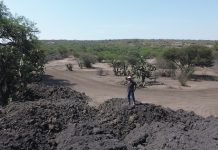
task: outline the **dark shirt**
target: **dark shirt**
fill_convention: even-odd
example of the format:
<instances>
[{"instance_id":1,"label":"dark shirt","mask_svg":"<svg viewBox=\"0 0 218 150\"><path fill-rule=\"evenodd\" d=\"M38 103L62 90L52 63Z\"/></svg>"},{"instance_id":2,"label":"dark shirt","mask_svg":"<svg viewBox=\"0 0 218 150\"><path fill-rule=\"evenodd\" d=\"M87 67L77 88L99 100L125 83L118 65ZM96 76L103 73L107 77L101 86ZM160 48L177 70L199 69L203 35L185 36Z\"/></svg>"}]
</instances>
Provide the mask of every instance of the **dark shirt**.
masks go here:
<instances>
[{"instance_id":1,"label":"dark shirt","mask_svg":"<svg viewBox=\"0 0 218 150\"><path fill-rule=\"evenodd\" d=\"M127 86L127 90L129 91L132 90L130 91L135 91L136 86L136 82L132 80L130 80L129 82L128 80Z\"/></svg>"}]
</instances>

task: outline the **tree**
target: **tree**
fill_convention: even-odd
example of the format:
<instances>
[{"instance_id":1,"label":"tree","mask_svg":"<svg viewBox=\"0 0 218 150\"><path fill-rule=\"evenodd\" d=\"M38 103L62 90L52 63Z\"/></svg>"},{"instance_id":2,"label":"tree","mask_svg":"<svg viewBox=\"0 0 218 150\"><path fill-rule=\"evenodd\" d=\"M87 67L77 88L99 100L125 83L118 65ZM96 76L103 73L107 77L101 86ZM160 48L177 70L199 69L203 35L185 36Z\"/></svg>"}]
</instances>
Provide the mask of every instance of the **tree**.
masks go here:
<instances>
[{"instance_id":1,"label":"tree","mask_svg":"<svg viewBox=\"0 0 218 150\"><path fill-rule=\"evenodd\" d=\"M85 53L83 54L80 55L80 60L82 67L83 65L87 68L92 68L92 63L93 65L96 61L96 57L94 55L87 53Z\"/></svg>"},{"instance_id":2,"label":"tree","mask_svg":"<svg viewBox=\"0 0 218 150\"><path fill-rule=\"evenodd\" d=\"M39 48L39 43L36 34L39 31L35 28L35 24L29 21L24 17L15 17L10 13L5 5L0 1L0 105L4 105L8 103L8 99L10 98L14 99L17 93L26 87L27 83L31 81L36 75L43 73L44 56L43 52Z\"/></svg>"},{"instance_id":3,"label":"tree","mask_svg":"<svg viewBox=\"0 0 218 150\"><path fill-rule=\"evenodd\" d=\"M127 60L130 65L133 66L137 64L138 60L139 57L140 59L140 55L139 52L135 51L130 51L127 56Z\"/></svg>"},{"instance_id":4,"label":"tree","mask_svg":"<svg viewBox=\"0 0 218 150\"><path fill-rule=\"evenodd\" d=\"M113 60L112 62L113 72L114 70L114 75L118 76L122 76L122 75L126 76L127 75L128 63L124 60Z\"/></svg>"},{"instance_id":5,"label":"tree","mask_svg":"<svg viewBox=\"0 0 218 150\"><path fill-rule=\"evenodd\" d=\"M186 83L191 74L194 72L194 67L196 66L205 67L209 67L213 65L213 54L212 50L206 47L200 46L189 46L189 47L178 49L169 49L169 50L164 52L163 57L167 60L173 62L181 72L179 78L181 85L186 85Z\"/></svg>"},{"instance_id":6,"label":"tree","mask_svg":"<svg viewBox=\"0 0 218 150\"><path fill-rule=\"evenodd\" d=\"M159 56L159 57L156 58L157 62L157 63L156 65L159 70L160 75L164 77L170 77L174 79L175 79L176 75L176 69L177 69L174 63L165 59L164 58Z\"/></svg>"},{"instance_id":7,"label":"tree","mask_svg":"<svg viewBox=\"0 0 218 150\"><path fill-rule=\"evenodd\" d=\"M137 64L132 66L132 70L134 75L135 75L139 78L140 78L142 83L144 83L145 82L145 78L150 78L152 74L152 72L156 70L156 67L155 66L151 64L146 61L146 58L145 58L142 56L138 58Z\"/></svg>"}]
</instances>

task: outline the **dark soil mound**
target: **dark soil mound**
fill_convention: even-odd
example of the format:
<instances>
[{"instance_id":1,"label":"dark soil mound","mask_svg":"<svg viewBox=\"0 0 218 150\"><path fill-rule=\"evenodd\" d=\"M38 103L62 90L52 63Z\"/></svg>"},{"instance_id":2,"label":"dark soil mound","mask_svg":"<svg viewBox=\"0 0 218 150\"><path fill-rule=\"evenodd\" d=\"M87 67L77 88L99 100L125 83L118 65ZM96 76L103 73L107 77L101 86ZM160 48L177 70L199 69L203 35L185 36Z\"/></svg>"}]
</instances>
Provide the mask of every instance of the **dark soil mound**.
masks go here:
<instances>
[{"instance_id":1,"label":"dark soil mound","mask_svg":"<svg viewBox=\"0 0 218 150\"><path fill-rule=\"evenodd\" d=\"M218 149L218 119L213 117L208 118L204 118L196 115L192 112L186 112L182 110L175 111L150 104L142 104L140 103L135 106L129 106L126 99L111 99L101 105L96 109L88 105L89 98L85 95L64 87L39 85L36 84L29 86L28 90L21 94L19 99L25 102L14 102L4 108L0 112L0 149L12 150L13 149L51 149L66 150L73 149L78 150L82 149L105 150L125 150L144 149L148 150L159 149L169 150L182 149L198 149L203 150L207 149L214 150Z\"/></svg>"},{"instance_id":2,"label":"dark soil mound","mask_svg":"<svg viewBox=\"0 0 218 150\"><path fill-rule=\"evenodd\" d=\"M81 103L86 103L89 98L89 97L84 94L86 93L82 93L75 91L68 87L61 86L55 85L57 86L49 86L42 83L38 84L33 84L29 85L27 89L23 92L19 94L17 99L15 100L18 101L33 101L41 99L48 100L53 100L66 99L70 99L76 102L78 101Z\"/></svg>"},{"instance_id":3,"label":"dark soil mound","mask_svg":"<svg viewBox=\"0 0 218 150\"><path fill-rule=\"evenodd\" d=\"M151 124L153 122L165 122L178 123L182 122L187 127L185 128L189 128L188 124L195 122L201 118L193 113L189 113L181 110L177 111L175 111L151 104L143 104L139 103L139 104L134 106L130 106L125 102L128 100L122 99L113 99L106 102L99 107L99 112L97 117L100 121L100 124L112 130L113 132L117 137L117 138L122 139L133 129L137 127L137 128L141 126L145 123Z\"/></svg>"},{"instance_id":4,"label":"dark soil mound","mask_svg":"<svg viewBox=\"0 0 218 150\"><path fill-rule=\"evenodd\" d=\"M60 133L56 138L56 140L58 144L57 149L59 150L68 149L66 150L72 149L81 150L85 149L98 150L120 150L133 149L133 147L123 141L119 140L112 135L111 133L107 132L107 129L101 129L98 124L94 124L90 122L85 122L87 123L79 124L73 124L69 125L67 129Z\"/></svg>"},{"instance_id":5,"label":"dark soil mound","mask_svg":"<svg viewBox=\"0 0 218 150\"><path fill-rule=\"evenodd\" d=\"M19 102L14 102L9 105L3 109L3 113L0 115L0 150L15 149L56 149L57 144L54 139L55 139L57 133L61 132L65 128L66 128L69 122L79 122L82 120L88 120L94 116L97 111L93 108L88 106L88 97L83 94L79 93L68 88L62 87L51 87L43 85L31 85L27 91L23 93L20 97L26 98L33 101Z\"/></svg>"},{"instance_id":6,"label":"dark soil mound","mask_svg":"<svg viewBox=\"0 0 218 150\"><path fill-rule=\"evenodd\" d=\"M183 149L199 149L197 150L206 149L214 150L218 149L218 118L211 117L209 118L205 118L198 116L192 112L188 112L181 110L175 111L158 106L150 104L139 104L135 106L127 106L127 100L121 99L113 99L106 102L99 107L99 112L97 116L101 129L106 129L110 132L117 138L131 145L135 148L140 149L164 149L168 150Z\"/></svg>"}]
</instances>

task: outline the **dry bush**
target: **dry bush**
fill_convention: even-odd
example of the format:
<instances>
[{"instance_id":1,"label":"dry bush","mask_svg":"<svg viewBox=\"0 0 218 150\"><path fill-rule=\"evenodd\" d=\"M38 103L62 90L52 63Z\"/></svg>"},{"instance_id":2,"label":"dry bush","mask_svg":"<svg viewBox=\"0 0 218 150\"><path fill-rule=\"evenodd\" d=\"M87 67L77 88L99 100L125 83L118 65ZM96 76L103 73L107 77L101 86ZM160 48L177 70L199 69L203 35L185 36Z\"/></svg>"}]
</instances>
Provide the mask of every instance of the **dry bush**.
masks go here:
<instances>
[{"instance_id":1,"label":"dry bush","mask_svg":"<svg viewBox=\"0 0 218 150\"><path fill-rule=\"evenodd\" d=\"M73 64L71 63L67 63L69 64L65 64L66 67L68 71L73 71Z\"/></svg>"}]
</instances>

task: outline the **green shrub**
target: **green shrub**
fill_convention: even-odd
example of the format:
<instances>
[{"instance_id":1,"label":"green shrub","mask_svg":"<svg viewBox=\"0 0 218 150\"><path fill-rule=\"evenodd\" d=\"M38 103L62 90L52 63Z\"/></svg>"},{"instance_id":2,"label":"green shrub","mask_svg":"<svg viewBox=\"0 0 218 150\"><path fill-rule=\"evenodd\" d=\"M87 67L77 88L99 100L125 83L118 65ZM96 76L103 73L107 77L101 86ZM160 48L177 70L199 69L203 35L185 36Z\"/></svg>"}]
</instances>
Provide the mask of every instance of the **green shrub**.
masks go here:
<instances>
[{"instance_id":1,"label":"green shrub","mask_svg":"<svg viewBox=\"0 0 218 150\"><path fill-rule=\"evenodd\" d=\"M128 65L126 61L117 60L113 60L112 62L113 72L114 70L114 75L119 76L126 76L127 74Z\"/></svg>"},{"instance_id":2,"label":"green shrub","mask_svg":"<svg viewBox=\"0 0 218 150\"><path fill-rule=\"evenodd\" d=\"M164 52L163 55L163 56L166 60L171 62L180 70L181 74L178 79L180 80L181 85L185 85L189 77L193 72L193 70L195 66L204 67L211 67L213 64L214 59L213 52L212 50L206 47L200 46L191 46L187 47L178 49L169 49L169 50Z\"/></svg>"},{"instance_id":3,"label":"green shrub","mask_svg":"<svg viewBox=\"0 0 218 150\"><path fill-rule=\"evenodd\" d=\"M128 64L132 66L136 65L138 61L138 59L140 56L139 52L132 51L128 53L127 58Z\"/></svg>"},{"instance_id":4,"label":"green shrub","mask_svg":"<svg viewBox=\"0 0 218 150\"><path fill-rule=\"evenodd\" d=\"M94 55L90 54L82 54L80 57L81 62L83 62L83 65L87 68L92 68L92 63L93 65L96 61L96 57Z\"/></svg>"},{"instance_id":5,"label":"green shrub","mask_svg":"<svg viewBox=\"0 0 218 150\"><path fill-rule=\"evenodd\" d=\"M28 82L30 82L37 76L41 75L44 70L44 54L42 50L39 50L39 43L37 38L35 34L39 31L34 27L34 24L23 17L13 17L1 0L0 2L0 19L1 23L0 28L1 33L0 34L0 93L0 104L5 105L9 102L9 98L10 99L14 100L18 93L22 91L26 87Z\"/></svg>"},{"instance_id":6,"label":"green shrub","mask_svg":"<svg viewBox=\"0 0 218 150\"><path fill-rule=\"evenodd\" d=\"M170 77L175 78L176 74L176 69L177 69L174 63L172 63L172 62L162 58L163 57L157 57L156 60L157 58L157 62L156 67L160 70L158 71L160 76L166 77Z\"/></svg>"},{"instance_id":7,"label":"green shrub","mask_svg":"<svg viewBox=\"0 0 218 150\"><path fill-rule=\"evenodd\" d=\"M193 74L194 70L194 68L186 68L186 70L182 70L178 77L178 80L182 86L186 86L187 84L187 82L192 74Z\"/></svg>"}]
</instances>

